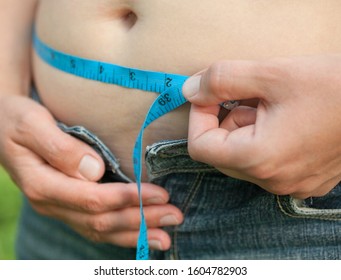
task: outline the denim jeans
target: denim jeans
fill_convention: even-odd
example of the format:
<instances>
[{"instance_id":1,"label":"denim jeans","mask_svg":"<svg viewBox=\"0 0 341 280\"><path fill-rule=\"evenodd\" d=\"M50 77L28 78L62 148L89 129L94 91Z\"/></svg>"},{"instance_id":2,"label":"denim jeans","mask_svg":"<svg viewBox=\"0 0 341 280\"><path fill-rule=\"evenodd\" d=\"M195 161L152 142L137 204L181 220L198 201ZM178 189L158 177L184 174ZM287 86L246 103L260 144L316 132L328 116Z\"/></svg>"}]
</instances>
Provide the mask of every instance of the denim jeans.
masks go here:
<instances>
[{"instance_id":1,"label":"denim jeans","mask_svg":"<svg viewBox=\"0 0 341 280\"><path fill-rule=\"evenodd\" d=\"M280 196L269 193L254 184L228 177L208 165L194 161L188 156L187 147L187 141L168 141L150 146L146 155L147 168L151 181L166 188L170 194L171 202L183 211L185 219L182 225L168 229L172 239L172 246L170 250L165 252L153 252L151 257L161 259L341 259L341 186L340 182L327 196L319 198L311 198L304 200L296 200L288 196Z\"/></svg>"},{"instance_id":2,"label":"denim jeans","mask_svg":"<svg viewBox=\"0 0 341 280\"><path fill-rule=\"evenodd\" d=\"M185 218L181 225L165 228L171 236L172 245L169 251L151 251L150 259L341 259L341 182L324 197L301 200L294 199L289 196L280 196L269 193L254 184L229 177L210 166L193 160L188 156L186 140L171 140L158 143L146 148L146 165L150 181L163 187L170 193L170 202L178 207L183 211ZM33 210L25 198L24 199L17 241L17 253L19 259L135 259L135 250L122 248L108 244L97 244L85 239L61 222L38 214ZM93 147L102 157L106 164L106 172L102 182L127 182L132 181L120 169L117 159L98 137L83 127L79 126L71 127L58 123L62 130L80 139Z\"/></svg>"}]
</instances>

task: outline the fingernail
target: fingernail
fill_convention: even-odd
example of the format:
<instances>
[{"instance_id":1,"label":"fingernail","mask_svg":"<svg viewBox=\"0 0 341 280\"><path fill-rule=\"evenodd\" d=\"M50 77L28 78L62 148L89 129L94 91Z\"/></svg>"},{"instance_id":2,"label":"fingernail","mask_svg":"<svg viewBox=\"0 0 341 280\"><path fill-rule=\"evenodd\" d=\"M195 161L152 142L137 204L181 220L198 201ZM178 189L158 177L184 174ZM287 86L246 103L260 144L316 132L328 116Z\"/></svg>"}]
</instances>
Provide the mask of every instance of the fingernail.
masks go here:
<instances>
[{"instance_id":1,"label":"fingernail","mask_svg":"<svg viewBox=\"0 0 341 280\"><path fill-rule=\"evenodd\" d=\"M85 178L89 180L93 180L97 178L99 176L100 168L100 164L97 159L89 155L85 155L82 159L79 165L79 169L78 170L81 175Z\"/></svg>"},{"instance_id":2,"label":"fingernail","mask_svg":"<svg viewBox=\"0 0 341 280\"><path fill-rule=\"evenodd\" d=\"M196 95L199 91L200 87L201 75L197 75L199 76L194 76L187 79L183 86L183 93L185 98L190 98Z\"/></svg>"},{"instance_id":3,"label":"fingernail","mask_svg":"<svg viewBox=\"0 0 341 280\"><path fill-rule=\"evenodd\" d=\"M155 198L151 198L146 201L147 204L154 204L152 205L157 204L155 205L160 204L166 204L164 203L168 202L160 197L153 197Z\"/></svg>"},{"instance_id":4,"label":"fingernail","mask_svg":"<svg viewBox=\"0 0 341 280\"><path fill-rule=\"evenodd\" d=\"M162 245L160 241L158 240L149 240L148 243L151 249L158 250L162 250Z\"/></svg>"},{"instance_id":5,"label":"fingernail","mask_svg":"<svg viewBox=\"0 0 341 280\"><path fill-rule=\"evenodd\" d=\"M160 220L160 225L163 226L177 225L179 224L179 220L175 217L177 216L171 215L167 215L163 217Z\"/></svg>"}]
</instances>

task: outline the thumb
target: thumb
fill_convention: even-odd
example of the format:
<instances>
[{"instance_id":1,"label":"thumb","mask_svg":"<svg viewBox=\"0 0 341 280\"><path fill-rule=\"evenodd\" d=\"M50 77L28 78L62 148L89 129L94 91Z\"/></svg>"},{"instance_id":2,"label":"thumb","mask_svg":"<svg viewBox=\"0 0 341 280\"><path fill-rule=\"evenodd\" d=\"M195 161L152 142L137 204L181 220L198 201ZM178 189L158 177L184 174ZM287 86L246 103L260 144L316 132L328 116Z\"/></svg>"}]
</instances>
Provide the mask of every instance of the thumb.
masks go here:
<instances>
[{"instance_id":1,"label":"thumb","mask_svg":"<svg viewBox=\"0 0 341 280\"><path fill-rule=\"evenodd\" d=\"M265 101L270 101L271 96L267 94L270 83L272 82L275 71L271 71L271 67L276 67L269 62L247 61L221 61L214 64L207 69L189 78L183 85L183 93L185 98L192 103L201 106L208 106L215 105L228 100L243 100L256 98Z\"/></svg>"},{"instance_id":2,"label":"thumb","mask_svg":"<svg viewBox=\"0 0 341 280\"><path fill-rule=\"evenodd\" d=\"M65 174L77 178L92 181L96 181L101 178L104 172L104 163L101 157L90 146L79 140L65 133L56 125L55 121L48 112L41 110L37 110L35 114L33 114L20 130L20 134L17 141L35 153L51 165Z\"/></svg>"}]
</instances>

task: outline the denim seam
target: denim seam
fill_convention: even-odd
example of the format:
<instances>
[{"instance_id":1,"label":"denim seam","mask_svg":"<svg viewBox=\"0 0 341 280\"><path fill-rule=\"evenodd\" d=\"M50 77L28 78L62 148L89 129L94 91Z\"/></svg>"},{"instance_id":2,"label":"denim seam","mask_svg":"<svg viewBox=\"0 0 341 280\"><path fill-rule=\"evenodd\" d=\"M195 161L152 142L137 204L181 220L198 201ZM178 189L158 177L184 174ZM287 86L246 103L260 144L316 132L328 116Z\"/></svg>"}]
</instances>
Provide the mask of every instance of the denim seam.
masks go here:
<instances>
[{"instance_id":1,"label":"denim seam","mask_svg":"<svg viewBox=\"0 0 341 280\"><path fill-rule=\"evenodd\" d=\"M186 217L186 213L187 213L189 208L199 189L202 181L205 175L204 173L198 173L198 174L191 187L190 187L188 195L185 201L181 210L182 210L184 217ZM173 247L171 251L170 255L173 256L172 260L179 260L178 248L177 241L177 229L182 225L179 225L174 228L173 239L172 237L173 243Z\"/></svg>"},{"instance_id":2,"label":"denim seam","mask_svg":"<svg viewBox=\"0 0 341 280\"><path fill-rule=\"evenodd\" d=\"M180 167L175 167L177 168L167 168L159 170L156 172L151 171L150 176L153 178L155 178L167 175L170 173L191 173L194 171L200 173L204 172L207 173L218 173L216 169L212 168L205 168L199 169L195 167L183 168L185 167L178 168Z\"/></svg>"},{"instance_id":3,"label":"denim seam","mask_svg":"<svg viewBox=\"0 0 341 280\"><path fill-rule=\"evenodd\" d=\"M164 151L167 152L170 150L174 150L174 147L178 148L177 153L182 154L188 154L187 149L187 139L181 139L179 140L165 140L158 142L146 147L146 151L147 153L153 155L157 155L159 152L163 153ZM167 154L170 155L171 157L171 154Z\"/></svg>"},{"instance_id":4,"label":"denim seam","mask_svg":"<svg viewBox=\"0 0 341 280\"><path fill-rule=\"evenodd\" d=\"M327 213L320 215L322 214L315 213L320 209L315 210L315 212L310 213L302 211L300 213L296 211L300 209L295 209L293 206L293 202L291 197L290 200L290 205L294 213L290 213L286 208L288 208L288 206L282 203L281 198L278 194L276 197L277 203L281 212L290 217L297 218L317 219L321 220L332 221L341 221L341 209L340 211L334 211L337 213ZM332 217L336 215L340 216L340 217ZM320 210L320 211L324 211L322 210Z\"/></svg>"},{"instance_id":5,"label":"denim seam","mask_svg":"<svg viewBox=\"0 0 341 280\"><path fill-rule=\"evenodd\" d=\"M158 155L163 158L171 158L179 156L188 156L188 153L187 148L183 147L177 147L175 148L179 150L174 150L175 147L173 146L169 146L171 147L162 147L158 150L155 151L155 155Z\"/></svg>"}]
</instances>

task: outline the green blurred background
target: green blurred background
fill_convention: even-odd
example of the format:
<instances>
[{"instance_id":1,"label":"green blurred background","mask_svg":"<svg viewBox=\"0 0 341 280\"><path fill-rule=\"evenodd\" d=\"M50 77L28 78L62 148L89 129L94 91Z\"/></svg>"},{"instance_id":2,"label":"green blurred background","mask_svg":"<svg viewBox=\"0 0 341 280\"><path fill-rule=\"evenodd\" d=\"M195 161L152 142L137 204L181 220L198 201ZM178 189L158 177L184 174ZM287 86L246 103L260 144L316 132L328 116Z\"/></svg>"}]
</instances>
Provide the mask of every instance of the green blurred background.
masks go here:
<instances>
[{"instance_id":1,"label":"green blurred background","mask_svg":"<svg viewBox=\"0 0 341 280\"><path fill-rule=\"evenodd\" d=\"M0 260L9 259L15 259L14 249L14 245L16 233L17 221L19 213L21 203L21 199L20 192L8 175L0 165Z\"/></svg>"}]
</instances>

